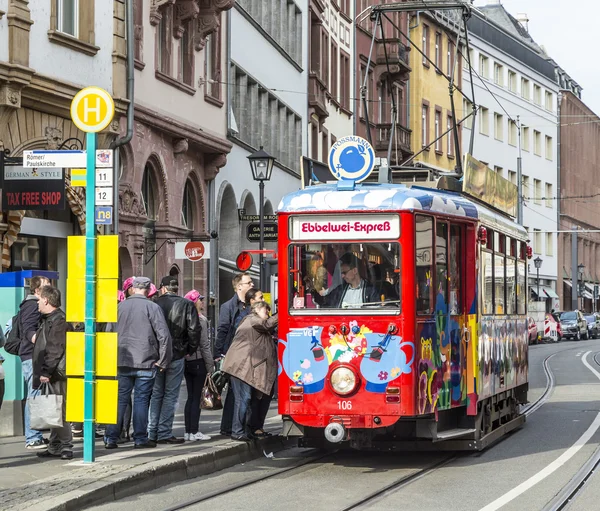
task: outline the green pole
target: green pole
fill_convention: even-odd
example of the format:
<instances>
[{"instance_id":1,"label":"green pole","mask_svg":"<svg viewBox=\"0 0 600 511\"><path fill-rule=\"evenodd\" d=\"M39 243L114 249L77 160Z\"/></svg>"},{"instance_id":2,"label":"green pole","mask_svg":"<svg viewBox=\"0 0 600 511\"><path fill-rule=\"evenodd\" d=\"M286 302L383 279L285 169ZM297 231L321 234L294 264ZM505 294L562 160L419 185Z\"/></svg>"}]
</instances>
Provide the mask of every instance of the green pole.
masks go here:
<instances>
[{"instance_id":1,"label":"green pole","mask_svg":"<svg viewBox=\"0 0 600 511\"><path fill-rule=\"evenodd\" d=\"M86 170L86 244L85 297L85 351L84 374L84 443L83 458L85 463L91 463L95 461L95 431L94 408L95 344L96 329L95 316L96 264L95 209L95 167L96 133L86 133L86 142L87 161Z\"/></svg>"}]
</instances>

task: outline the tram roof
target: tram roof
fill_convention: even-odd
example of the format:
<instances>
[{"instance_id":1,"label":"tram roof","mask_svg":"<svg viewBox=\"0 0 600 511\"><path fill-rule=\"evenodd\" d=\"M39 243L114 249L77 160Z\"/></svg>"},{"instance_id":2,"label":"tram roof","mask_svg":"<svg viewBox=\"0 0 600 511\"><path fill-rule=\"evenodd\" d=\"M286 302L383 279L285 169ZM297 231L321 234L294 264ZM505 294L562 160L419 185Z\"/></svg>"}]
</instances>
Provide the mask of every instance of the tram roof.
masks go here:
<instances>
[{"instance_id":1,"label":"tram roof","mask_svg":"<svg viewBox=\"0 0 600 511\"><path fill-rule=\"evenodd\" d=\"M367 183L360 183L352 190L339 190L336 184L315 185L284 195L278 207L278 213L312 213L338 211L379 211L420 210L481 220L486 226L521 237L527 237L527 231L510 218L503 215L486 206L466 197L460 193L415 185Z\"/></svg>"}]
</instances>

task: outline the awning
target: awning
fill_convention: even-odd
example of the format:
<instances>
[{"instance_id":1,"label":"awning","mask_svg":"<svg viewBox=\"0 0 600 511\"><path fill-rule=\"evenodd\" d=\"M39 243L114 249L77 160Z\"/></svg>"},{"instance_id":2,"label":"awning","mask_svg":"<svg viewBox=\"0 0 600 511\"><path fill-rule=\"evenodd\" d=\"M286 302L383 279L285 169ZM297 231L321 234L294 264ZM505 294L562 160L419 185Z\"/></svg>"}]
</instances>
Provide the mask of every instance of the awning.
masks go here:
<instances>
[{"instance_id":1,"label":"awning","mask_svg":"<svg viewBox=\"0 0 600 511\"><path fill-rule=\"evenodd\" d=\"M586 282L585 285L586 289L591 293L593 294L594 290L594 284L593 284Z\"/></svg>"},{"instance_id":2,"label":"awning","mask_svg":"<svg viewBox=\"0 0 600 511\"><path fill-rule=\"evenodd\" d=\"M539 286L540 294L539 298L545 299L550 298L559 298L558 296L552 288L548 286L543 286L541 285ZM537 285L533 285L529 287L532 290L533 294L537 296L537 289L538 289Z\"/></svg>"},{"instance_id":3,"label":"awning","mask_svg":"<svg viewBox=\"0 0 600 511\"><path fill-rule=\"evenodd\" d=\"M572 287L572 283L571 280L564 279L563 282L563 283L569 287Z\"/></svg>"},{"instance_id":4,"label":"awning","mask_svg":"<svg viewBox=\"0 0 600 511\"><path fill-rule=\"evenodd\" d=\"M583 297L586 299L593 299L593 295L588 291L586 289L583 293Z\"/></svg>"}]
</instances>

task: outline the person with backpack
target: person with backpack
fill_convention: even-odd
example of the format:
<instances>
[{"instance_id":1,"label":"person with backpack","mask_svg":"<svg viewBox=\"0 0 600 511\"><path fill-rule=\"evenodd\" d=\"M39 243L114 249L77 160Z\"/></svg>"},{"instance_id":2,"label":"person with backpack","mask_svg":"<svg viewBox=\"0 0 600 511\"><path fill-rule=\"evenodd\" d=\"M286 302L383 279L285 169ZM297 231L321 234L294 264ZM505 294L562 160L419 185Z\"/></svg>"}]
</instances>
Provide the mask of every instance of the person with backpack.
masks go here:
<instances>
[{"instance_id":1,"label":"person with backpack","mask_svg":"<svg viewBox=\"0 0 600 511\"><path fill-rule=\"evenodd\" d=\"M42 287L51 284L48 278L41 276L33 276L30 282L30 292L20 305L18 313L13 317L7 339L5 349L8 353L20 356L23 375L27 389L27 397L29 398L39 394L39 390L33 386L33 369L32 360L37 331L41 321L41 315L38 309L38 303ZM26 450L37 450L46 449L47 442L43 437L42 432L30 429L29 414L29 407L26 401L24 415L25 436Z\"/></svg>"}]
</instances>

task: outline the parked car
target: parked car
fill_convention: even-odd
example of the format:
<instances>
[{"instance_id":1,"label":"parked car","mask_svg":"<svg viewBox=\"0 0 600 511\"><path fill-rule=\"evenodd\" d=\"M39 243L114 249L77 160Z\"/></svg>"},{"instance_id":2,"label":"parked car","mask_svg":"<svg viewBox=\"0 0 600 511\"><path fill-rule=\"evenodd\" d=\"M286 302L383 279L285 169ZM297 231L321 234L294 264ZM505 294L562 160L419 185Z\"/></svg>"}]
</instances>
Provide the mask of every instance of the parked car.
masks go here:
<instances>
[{"instance_id":1,"label":"parked car","mask_svg":"<svg viewBox=\"0 0 600 511\"><path fill-rule=\"evenodd\" d=\"M528 317L528 342L530 345L533 344L537 344L538 342L538 330L537 325L533 318L532 317Z\"/></svg>"},{"instance_id":2,"label":"parked car","mask_svg":"<svg viewBox=\"0 0 600 511\"><path fill-rule=\"evenodd\" d=\"M589 338L597 339L600 334L600 315L595 313L593 314L589 314L584 316L588 325L588 332Z\"/></svg>"},{"instance_id":3,"label":"parked car","mask_svg":"<svg viewBox=\"0 0 600 511\"><path fill-rule=\"evenodd\" d=\"M587 339L589 338L588 325L581 311L576 310L574 311L561 312L560 317L560 321L563 338L572 338L576 340Z\"/></svg>"}]
</instances>

